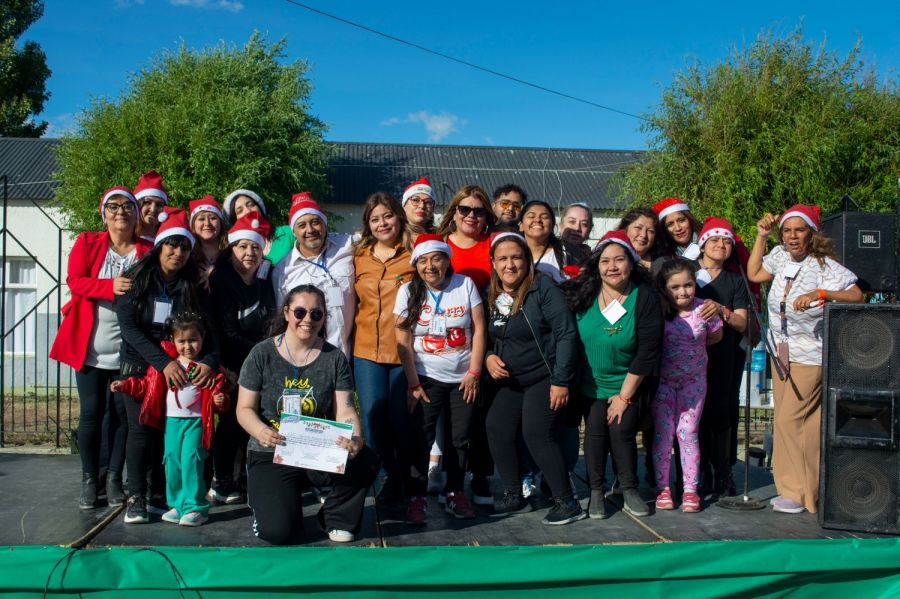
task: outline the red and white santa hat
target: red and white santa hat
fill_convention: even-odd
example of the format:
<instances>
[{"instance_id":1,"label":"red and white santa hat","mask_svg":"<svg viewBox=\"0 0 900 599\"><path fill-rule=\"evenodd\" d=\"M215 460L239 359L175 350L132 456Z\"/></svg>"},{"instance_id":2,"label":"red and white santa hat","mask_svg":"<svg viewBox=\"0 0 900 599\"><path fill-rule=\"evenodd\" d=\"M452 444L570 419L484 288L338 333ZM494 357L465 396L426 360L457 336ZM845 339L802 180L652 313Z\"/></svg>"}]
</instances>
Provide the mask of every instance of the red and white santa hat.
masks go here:
<instances>
[{"instance_id":1,"label":"red and white santa hat","mask_svg":"<svg viewBox=\"0 0 900 599\"><path fill-rule=\"evenodd\" d=\"M224 220L224 216L222 211L215 199L212 195L206 195L199 199L189 201L190 223L192 227L194 219L202 212L209 212L217 215L220 219Z\"/></svg>"},{"instance_id":2,"label":"red and white santa hat","mask_svg":"<svg viewBox=\"0 0 900 599\"><path fill-rule=\"evenodd\" d=\"M160 224L154 241L154 245L158 245L168 238L176 236L183 236L187 238L193 248L195 243L195 239L189 227L187 214L183 209L169 206L166 206L158 216Z\"/></svg>"},{"instance_id":3,"label":"red and white santa hat","mask_svg":"<svg viewBox=\"0 0 900 599\"><path fill-rule=\"evenodd\" d=\"M271 228L270 224L257 211L253 210L244 214L241 218L238 219L228 232L228 242L230 246L242 240L248 240L256 244L261 248L264 248Z\"/></svg>"},{"instance_id":4,"label":"red and white santa hat","mask_svg":"<svg viewBox=\"0 0 900 599\"><path fill-rule=\"evenodd\" d=\"M734 232L729 222L725 219L714 217L707 217L704 221L701 229L698 243L701 249L706 241L713 237L722 237L730 239L734 242L735 236Z\"/></svg>"},{"instance_id":5,"label":"red and white santa hat","mask_svg":"<svg viewBox=\"0 0 900 599\"><path fill-rule=\"evenodd\" d=\"M452 256L452 251L449 245L444 240L440 234L422 233L416 239L409 264L415 264L419 257L434 252L441 252L450 257Z\"/></svg>"},{"instance_id":6,"label":"red and white santa hat","mask_svg":"<svg viewBox=\"0 0 900 599\"><path fill-rule=\"evenodd\" d=\"M265 203L258 194L251 190L241 188L229 193L225 198L223 202L223 210L229 219L233 218L233 212L232 207L235 199L241 196L246 196L252 199L256 204L259 210L264 217L267 213Z\"/></svg>"},{"instance_id":7,"label":"red and white santa hat","mask_svg":"<svg viewBox=\"0 0 900 599\"><path fill-rule=\"evenodd\" d=\"M104 217L104 209L110 199L116 196L122 196L134 204L136 211L137 209L137 201L129 188L122 186L114 186L104 192L98 210L102 220Z\"/></svg>"},{"instance_id":8,"label":"red and white santa hat","mask_svg":"<svg viewBox=\"0 0 900 599\"><path fill-rule=\"evenodd\" d=\"M820 207L813 205L795 204L783 213L779 221L779 227L782 227L784 223L788 218L799 217L805 221L813 230L818 231L820 220Z\"/></svg>"},{"instance_id":9,"label":"red and white santa hat","mask_svg":"<svg viewBox=\"0 0 900 599\"><path fill-rule=\"evenodd\" d=\"M520 234L515 232L509 231L501 231L493 234L492 233L490 247L492 248L498 243L505 238L515 237L523 241L525 241L524 237Z\"/></svg>"},{"instance_id":10,"label":"red and white santa hat","mask_svg":"<svg viewBox=\"0 0 900 599\"><path fill-rule=\"evenodd\" d=\"M424 194L429 196L435 202L436 200L433 189L429 181L425 176L408 185L405 189L402 196L402 205L404 206L411 197L418 194Z\"/></svg>"},{"instance_id":11,"label":"red and white santa hat","mask_svg":"<svg viewBox=\"0 0 900 599\"><path fill-rule=\"evenodd\" d=\"M289 214L289 222L292 229L297 220L303 216L313 214L317 216L327 225L327 218L324 212L316 201L314 200L309 192L300 192L292 196L292 202Z\"/></svg>"},{"instance_id":12,"label":"red and white santa hat","mask_svg":"<svg viewBox=\"0 0 900 599\"><path fill-rule=\"evenodd\" d=\"M155 197L167 204L169 199L168 195L162 181L162 177L156 170L151 170L141 175L134 191L134 196L139 201L147 197Z\"/></svg>"},{"instance_id":13,"label":"red and white santa hat","mask_svg":"<svg viewBox=\"0 0 900 599\"><path fill-rule=\"evenodd\" d=\"M658 201L653 205L653 209L660 221L662 221L666 216L675 212L682 211L689 212L690 210L688 205L680 199L675 197L671 197Z\"/></svg>"},{"instance_id":14,"label":"red and white santa hat","mask_svg":"<svg viewBox=\"0 0 900 599\"><path fill-rule=\"evenodd\" d=\"M612 243L620 245L626 249L631 256L634 262L639 262L640 258L624 230L612 230L603 235L594 248L594 252L602 252L605 247Z\"/></svg>"}]
</instances>

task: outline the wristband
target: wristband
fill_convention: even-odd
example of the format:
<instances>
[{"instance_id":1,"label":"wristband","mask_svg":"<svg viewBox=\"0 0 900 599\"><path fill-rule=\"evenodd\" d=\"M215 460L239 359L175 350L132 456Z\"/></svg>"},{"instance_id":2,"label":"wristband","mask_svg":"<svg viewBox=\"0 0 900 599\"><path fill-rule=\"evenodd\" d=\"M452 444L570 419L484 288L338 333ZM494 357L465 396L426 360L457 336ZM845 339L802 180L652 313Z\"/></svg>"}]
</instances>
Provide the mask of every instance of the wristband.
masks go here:
<instances>
[{"instance_id":1,"label":"wristband","mask_svg":"<svg viewBox=\"0 0 900 599\"><path fill-rule=\"evenodd\" d=\"M816 291L820 303L824 304L826 301L826 293L824 289L818 288Z\"/></svg>"},{"instance_id":2,"label":"wristband","mask_svg":"<svg viewBox=\"0 0 900 599\"><path fill-rule=\"evenodd\" d=\"M476 371L468 370L468 372L467 373L475 378L480 378L481 374L481 371Z\"/></svg>"},{"instance_id":3,"label":"wristband","mask_svg":"<svg viewBox=\"0 0 900 599\"><path fill-rule=\"evenodd\" d=\"M412 391L418 389L419 389L423 386L420 384L416 384L416 385L407 387L409 391Z\"/></svg>"},{"instance_id":4,"label":"wristband","mask_svg":"<svg viewBox=\"0 0 900 599\"><path fill-rule=\"evenodd\" d=\"M616 396L621 400L625 403L625 404L630 406L633 402L629 399L624 396L620 393Z\"/></svg>"},{"instance_id":5,"label":"wristband","mask_svg":"<svg viewBox=\"0 0 900 599\"><path fill-rule=\"evenodd\" d=\"M722 316L723 320L727 323L730 319L733 313L733 311L727 307L723 306Z\"/></svg>"}]
</instances>

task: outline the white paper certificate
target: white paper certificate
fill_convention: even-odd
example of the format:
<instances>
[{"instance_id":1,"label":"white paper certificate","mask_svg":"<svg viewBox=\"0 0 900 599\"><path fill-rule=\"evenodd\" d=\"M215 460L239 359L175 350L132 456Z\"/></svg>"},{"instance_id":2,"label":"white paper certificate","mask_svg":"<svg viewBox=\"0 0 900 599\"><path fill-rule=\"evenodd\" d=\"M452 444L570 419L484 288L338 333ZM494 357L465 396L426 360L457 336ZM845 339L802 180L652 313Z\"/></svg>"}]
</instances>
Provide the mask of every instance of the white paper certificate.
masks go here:
<instances>
[{"instance_id":1,"label":"white paper certificate","mask_svg":"<svg viewBox=\"0 0 900 599\"><path fill-rule=\"evenodd\" d=\"M276 446L273 462L286 465L340 474L344 473L349 451L337 445L336 441L339 436L351 438L353 425L303 416L283 414L278 432L285 437L285 444Z\"/></svg>"}]
</instances>

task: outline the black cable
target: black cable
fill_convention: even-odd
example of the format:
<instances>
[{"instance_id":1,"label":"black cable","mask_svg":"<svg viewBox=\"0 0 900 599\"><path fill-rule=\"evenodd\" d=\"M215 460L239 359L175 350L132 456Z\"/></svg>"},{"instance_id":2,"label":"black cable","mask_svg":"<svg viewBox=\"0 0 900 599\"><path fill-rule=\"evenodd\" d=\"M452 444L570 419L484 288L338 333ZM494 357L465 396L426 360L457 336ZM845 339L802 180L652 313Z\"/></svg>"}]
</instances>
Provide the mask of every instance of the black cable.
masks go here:
<instances>
[{"instance_id":1,"label":"black cable","mask_svg":"<svg viewBox=\"0 0 900 599\"><path fill-rule=\"evenodd\" d=\"M58 559L48 574L44 587L42 597L46 599L49 590L49 586L53 575L59 565L65 560L67 563L61 575L60 586L61 590L63 587L63 582L72 558L81 549L74 548Z\"/></svg>"},{"instance_id":2,"label":"black cable","mask_svg":"<svg viewBox=\"0 0 900 599\"><path fill-rule=\"evenodd\" d=\"M525 80L442 53L420 45L329 13L323 11L294 0L284 0L288 3L326 17L382 37L414 48L419 50L487 73L502 78L542 91L581 103L641 120L650 122L645 117L607 106L569 94L551 89Z\"/></svg>"}]
</instances>

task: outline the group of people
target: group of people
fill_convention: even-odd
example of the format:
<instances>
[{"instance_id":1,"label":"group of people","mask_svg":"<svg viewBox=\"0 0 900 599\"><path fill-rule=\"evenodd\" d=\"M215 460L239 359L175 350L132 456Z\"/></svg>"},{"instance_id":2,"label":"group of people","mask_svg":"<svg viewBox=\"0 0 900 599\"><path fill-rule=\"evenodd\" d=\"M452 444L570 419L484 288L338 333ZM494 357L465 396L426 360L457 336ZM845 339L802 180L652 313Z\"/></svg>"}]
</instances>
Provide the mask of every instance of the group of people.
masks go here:
<instances>
[{"instance_id":1,"label":"group of people","mask_svg":"<svg viewBox=\"0 0 900 599\"><path fill-rule=\"evenodd\" d=\"M462 186L435 223L436 192L425 177L408 185L399 200L381 191L366 199L359 235L329 232L327 214L308 192L293 196L287 225L275 228L267 222L265 200L250 189L237 189L220 205L210 196L189 202L187 211L171 206L161 176L152 170L141 177L135 190L115 186L103 194L98 208L105 230L80 234L70 254L67 281L72 295L50 356L74 368L81 406L78 439L82 462L81 508L97 508L103 470L107 502L125 507L125 523L146 523L154 510L167 522L194 527L207 521L210 501L250 504L257 536L274 544L291 543L302 531L302 494L313 489L323 501L318 523L334 542L348 542L359 532L365 498L383 468L378 504L403 508L408 525L426 523L429 490L455 518L474 518L473 503L511 514L549 505L543 524L557 525L607 516L606 493L621 492L627 513L648 516L648 506L638 492L636 433L643 432L649 485L657 490L656 508L697 512L703 497L735 493L730 470L737 459L738 392L743 364L741 341L751 327L756 283L771 282L768 300L773 367L784 376L775 382L775 511L815 511L818 476L822 304L862 299L853 275L830 257L830 245L818 232L818 208L798 204L779 216L763 215L750 252L723 218L696 219L685 202L673 197L629 212L591 248L587 243L594 220L587 204L571 204L562 213L558 236L555 208L512 184L498 188L491 197L477 185ZM349 454L343 474L298 468L273 461L284 414L313 416L349 424L353 432L337 441ZM590 498L584 510L569 477L579 457L579 428L582 424ZM494 498L489 479L498 472L503 494ZM669 474L673 446L678 455L675 479ZM774 230L779 242L767 255L768 238ZM616 481L605 479L610 453Z\"/></svg>"}]
</instances>

